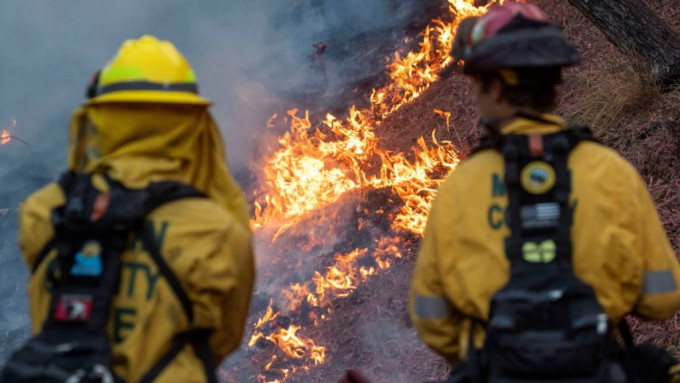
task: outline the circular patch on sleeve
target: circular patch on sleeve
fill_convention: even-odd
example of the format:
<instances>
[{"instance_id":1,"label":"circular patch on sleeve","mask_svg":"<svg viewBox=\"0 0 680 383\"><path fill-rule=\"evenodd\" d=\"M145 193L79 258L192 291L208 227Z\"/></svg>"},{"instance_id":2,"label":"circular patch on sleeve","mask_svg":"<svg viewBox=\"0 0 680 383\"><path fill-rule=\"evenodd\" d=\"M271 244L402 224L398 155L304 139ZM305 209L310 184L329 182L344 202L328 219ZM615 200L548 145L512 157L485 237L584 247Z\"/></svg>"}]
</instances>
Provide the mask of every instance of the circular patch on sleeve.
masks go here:
<instances>
[{"instance_id":1,"label":"circular patch on sleeve","mask_svg":"<svg viewBox=\"0 0 680 383\"><path fill-rule=\"evenodd\" d=\"M520 178L522 187L528 192L535 195L544 194L551 190L555 184L556 178L554 169L547 162L536 161L528 164L522 169Z\"/></svg>"}]
</instances>

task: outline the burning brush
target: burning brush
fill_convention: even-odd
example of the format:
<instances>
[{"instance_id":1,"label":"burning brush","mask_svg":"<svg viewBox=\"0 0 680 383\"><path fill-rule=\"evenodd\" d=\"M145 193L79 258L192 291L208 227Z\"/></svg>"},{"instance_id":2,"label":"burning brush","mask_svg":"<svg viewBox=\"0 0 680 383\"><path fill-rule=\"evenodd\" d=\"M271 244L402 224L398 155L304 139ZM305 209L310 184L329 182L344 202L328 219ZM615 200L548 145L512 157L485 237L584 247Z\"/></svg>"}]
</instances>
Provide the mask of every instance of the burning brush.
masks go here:
<instances>
[{"instance_id":1,"label":"burning brush","mask_svg":"<svg viewBox=\"0 0 680 383\"><path fill-rule=\"evenodd\" d=\"M421 136L411 154L396 153L381 149L375 131L383 119L417 98L437 79L439 71L453 63L449 55L457 25L464 17L483 14L488 6L475 6L475 0L449 0L449 21L435 20L423 32L419 50L402 55L397 52L387 67L390 79L386 85L372 91L369 108L362 109L352 106L344 120L328 114L318 123L312 123L309 114L291 110L285 118L272 117L267 126L288 122L290 128L278 141L280 147L265 160L260 189L255 191L255 213L251 223L254 228L257 242L264 244L269 263L262 266L264 278L278 278L279 290L262 303L261 315L252 321L248 345L252 359L259 369L258 382L283 382L295 374L328 362L327 347L310 336L317 328L334 319L334 302L351 297L358 287L383 270L389 269L406 254L411 254L424 230L426 219L437 188L445 176L456 169L459 162L458 153L451 142L437 140L435 130L430 135L430 144ZM303 265L318 265L315 272L305 275L300 270ZM348 374L348 381L362 382L358 375ZM436 111L441 113L448 123L450 112ZM239 376L239 371L233 370L228 375ZM290 270L292 278L281 271Z\"/></svg>"},{"instance_id":2,"label":"burning brush","mask_svg":"<svg viewBox=\"0 0 680 383\"><path fill-rule=\"evenodd\" d=\"M9 130L3 129L0 135L0 145L4 146L5 145L9 144L12 140L15 140L24 144L28 146L30 146L31 145L27 142L11 134ZM12 118L12 125L11 129L15 129L17 124L16 120Z\"/></svg>"}]
</instances>

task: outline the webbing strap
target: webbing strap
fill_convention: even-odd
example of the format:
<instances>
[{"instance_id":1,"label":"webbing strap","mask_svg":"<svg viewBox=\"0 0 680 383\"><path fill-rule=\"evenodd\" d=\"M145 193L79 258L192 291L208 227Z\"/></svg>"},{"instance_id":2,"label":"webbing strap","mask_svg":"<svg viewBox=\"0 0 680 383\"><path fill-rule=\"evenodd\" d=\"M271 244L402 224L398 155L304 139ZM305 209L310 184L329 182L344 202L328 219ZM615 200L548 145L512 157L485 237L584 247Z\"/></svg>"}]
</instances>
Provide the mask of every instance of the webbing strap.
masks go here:
<instances>
[{"instance_id":1,"label":"webbing strap","mask_svg":"<svg viewBox=\"0 0 680 383\"><path fill-rule=\"evenodd\" d=\"M57 244L56 235L45 244L45 245L38 254L32 266L31 273L35 273L50 252L55 249ZM76 179L76 174L72 172L64 172L60 177L57 183L60 187L65 195L65 198L69 197L66 195L71 188ZM56 213L53 211L52 216Z\"/></svg>"},{"instance_id":2,"label":"webbing strap","mask_svg":"<svg viewBox=\"0 0 680 383\"><path fill-rule=\"evenodd\" d=\"M148 226L140 229L137 234L142 239L144 248L147 250L156 264L160 273L166 280L179 300L187 316L189 323L192 323L194 316L192 303L185 292L176 276L169 267L163 258L154 237L152 230Z\"/></svg>"},{"instance_id":3,"label":"webbing strap","mask_svg":"<svg viewBox=\"0 0 680 383\"><path fill-rule=\"evenodd\" d=\"M634 340L629 326L626 319L625 318L621 318L618 325L619 333L623 341L626 348L630 348L634 346Z\"/></svg>"},{"instance_id":4,"label":"webbing strap","mask_svg":"<svg viewBox=\"0 0 680 383\"><path fill-rule=\"evenodd\" d=\"M201 359L207 383L217 383L212 354L209 343L209 330L191 330L184 333L176 340L174 345L168 352L144 377L141 382L151 382L169 365L185 346L192 343L196 355ZM137 232L138 237L142 238L144 248L148 251L159 270L174 292L187 316L189 323L193 322L194 317L193 306L189 298L175 275L162 257L158 244L155 240L153 230L148 226L139 228ZM147 214L159 206L171 201L183 198L194 198L206 197L205 194L188 185L175 182L168 181L153 183L149 186L150 197L146 209Z\"/></svg>"},{"instance_id":5,"label":"webbing strap","mask_svg":"<svg viewBox=\"0 0 680 383\"><path fill-rule=\"evenodd\" d=\"M470 153L470 155L489 149L493 149L500 152L506 137L507 137L495 131L488 130L481 138L479 143ZM570 147L575 147L580 141L588 141L597 143L601 143L594 135L591 129L587 126L575 125L569 127L566 131L570 143ZM536 116L518 114L520 117L551 124L554 123Z\"/></svg>"},{"instance_id":6,"label":"webbing strap","mask_svg":"<svg viewBox=\"0 0 680 383\"><path fill-rule=\"evenodd\" d=\"M503 136L499 133L492 131L487 131L487 133L481 137L479 144L470 152L470 155L473 155L479 152L489 149L494 149L500 151L503 141Z\"/></svg>"},{"instance_id":7,"label":"webbing strap","mask_svg":"<svg viewBox=\"0 0 680 383\"><path fill-rule=\"evenodd\" d=\"M38 254L32 266L31 271L32 274L36 272L39 267L50 252L55 249L56 241L54 236L47 243Z\"/></svg>"},{"instance_id":8,"label":"webbing strap","mask_svg":"<svg viewBox=\"0 0 680 383\"><path fill-rule=\"evenodd\" d=\"M206 330L193 330L182 333L174 338L173 345L163 356L139 381L139 383L152 383L170 364L185 347L189 345L193 345L195 354L201 359L203 365L207 383L218 383L213 362L212 352L209 343L209 332Z\"/></svg>"},{"instance_id":9,"label":"webbing strap","mask_svg":"<svg viewBox=\"0 0 680 383\"><path fill-rule=\"evenodd\" d=\"M523 240L520 210L521 209L519 188L521 188L520 181L520 149L518 138L524 138L517 136L507 137L502 148L502 154L505 160L505 180L508 199L508 209L510 214L511 236L508 242L508 247L506 250L506 255L511 262L512 270L514 270L517 263L521 261L521 255Z\"/></svg>"},{"instance_id":10,"label":"webbing strap","mask_svg":"<svg viewBox=\"0 0 680 383\"><path fill-rule=\"evenodd\" d=\"M469 383L483 383L484 379L482 371L482 367L481 363L479 359L479 352L476 350L474 338L475 332L475 326L477 323L477 319L471 319L470 325L470 329L468 339L468 348L467 359L469 375Z\"/></svg>"},{"instance_id":11,"label":"webbing strap","mask_svg":"<svg viewBox=\"0 0 680 383\"><path fill-rule=\"evenodd\" d=\"M553 150L556 179L554 190L555 200L558 204L560 209L559 223L557 229L554 239L556 246L557 261L563 269L572 269L572 243L570 237L570 232L572 221L572 215L569 209L569 204L570 180L567 166L568 156L571 149L566 135L556 137Z\"/></svg>"},{"instance_id":12,"label":"webbing strap","mask_svg":"<svg viewBox=\"0 0 680 383\"><path fill-rule=\"evenodd\" d=\"M209 340L210 338L210 332L207 330L197 330L197 333L193 340L194 350L196 354L202 361L206 378L208 383L218 383L215 371L214 359Z\"/></svg>"},{"instance_id":13,"label":"webbing strap","mask_svg":"<svg viewBox=\"0 0 680 383\"><path fill-rule=\"evenodd\" d=\"M206 194L189 185L172 181L162 181L151 183L147 189L150 193L150 198L148 198L145 208L145 212L147 215L156 208L166 203L183 198L207 198Z\"/></svg>"},{"instance_id":14,"label":"webbing strap","mask_svg":"<svg viewBox=\"0 0 680 383\"><path fill-rule=\"evenodd\" d=\"M140 379L139 383L152 383L160 374L174 359L189 342L190 335L188 333L184 333L175 338L174 344L162 358Z\"/></svg>"}]
</instances>

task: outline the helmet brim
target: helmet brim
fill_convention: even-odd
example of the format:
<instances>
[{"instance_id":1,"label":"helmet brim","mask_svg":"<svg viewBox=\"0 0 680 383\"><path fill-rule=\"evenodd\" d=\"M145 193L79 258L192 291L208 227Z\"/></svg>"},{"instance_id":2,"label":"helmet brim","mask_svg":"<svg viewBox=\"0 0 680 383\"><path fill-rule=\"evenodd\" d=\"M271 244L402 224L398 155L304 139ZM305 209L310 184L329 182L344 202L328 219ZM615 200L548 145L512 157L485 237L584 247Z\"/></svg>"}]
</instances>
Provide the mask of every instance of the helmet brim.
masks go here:
<instances>
[{"instance_id":1,"label":"helmet brim","mask_svg":"<svg viewBox=\"0 0 680 383\"><path fill-rule=\"evenodd\" d=\"M482 70L502 68L523 68L556 67L566 67L578 64L581 60L580 54L566 39L560 30L553 26L549 26L541 29L531 29L511 32L497 35L481 42L471 49L469 55L465 57L465 72L468 73Z\"/></svg>"}]
</instances>

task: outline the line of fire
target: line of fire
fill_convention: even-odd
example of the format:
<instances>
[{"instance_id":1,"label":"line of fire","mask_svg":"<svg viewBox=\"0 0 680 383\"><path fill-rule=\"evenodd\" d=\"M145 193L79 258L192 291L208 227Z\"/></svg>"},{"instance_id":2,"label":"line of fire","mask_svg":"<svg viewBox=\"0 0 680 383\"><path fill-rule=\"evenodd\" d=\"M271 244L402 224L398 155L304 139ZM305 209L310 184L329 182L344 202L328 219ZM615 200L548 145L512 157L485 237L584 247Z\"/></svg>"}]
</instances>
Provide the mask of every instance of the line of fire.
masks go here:
<instances>
[{"instance_id":1,"label":"line of fire","mask_svg":"<svg viewBox=\"0 0 680 383\"><path fill-rule=\"evenodd\" d=\"M278 140L278 148L265 159L259 187L249 195L255 208L251 222L256 234L257 250L268 264L258 264L261 279L247 331L248 356L258 368L250 374L233 365L222 376L228 382L246 379L263 383L281 383L303 371L308 371L333 359L317 329L326 322L342 320L334 315L334 303L350 297L360 285L405 257L411 257L423 232L428 212L439 184L446 175L455 170L460 160L458 151L451 142L436 140L437 131L432 131L428 142L422 136L410 153L398 153L382 150L375 130L387 116L419 97L438 77L438 72L451 63L449 54L458 22L467 16L483 14L490 5L504 2L500 0L478 7L473 0L448 0L449 15L432 21L420 35L417 49L407 53L395 52L386 67L390 80L370 93L370 107L351 106L343 118L328 114L319 121L313 120L308 112L293 109L281 116L274 115L267 124L271 128L286 125L286 132ZM450 111L434 110L435 114L446 120L445 129L449 129ZM303 271L308 264L321 265L317 270ZM315 59L322 55L316 45ZM269 296L264 303L257 296Z\"/></svg>"}]
</instances>

